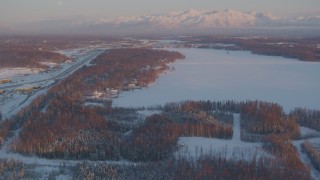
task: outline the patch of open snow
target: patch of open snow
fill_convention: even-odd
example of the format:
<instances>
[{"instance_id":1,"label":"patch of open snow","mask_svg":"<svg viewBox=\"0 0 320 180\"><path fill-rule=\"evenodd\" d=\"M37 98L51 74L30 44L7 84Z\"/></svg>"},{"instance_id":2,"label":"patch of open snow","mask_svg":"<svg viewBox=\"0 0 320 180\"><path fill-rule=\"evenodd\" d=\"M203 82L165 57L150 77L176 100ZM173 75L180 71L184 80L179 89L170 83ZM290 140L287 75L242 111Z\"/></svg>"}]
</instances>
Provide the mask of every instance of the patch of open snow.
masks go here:
<instances>
[{"instance_id":1,"label":"patch of open snow","mask_svg":"<svg viewBox=\"0 0 320 180\"><path fill-rule=\"evenodd\" d=\"M157 110L140 110L136 112L138 112L138 113L145 117L147 117L155 114L159 114L163 111Z\"/></svg>"},{"instance_id":2,"label":"patch of open snow","mask_svg":"<svg viewBox=\"0 0 320 180\"><path fill-rule=\"evenodd\" d=\"M176 153L177 156L185 156L193 158L197 158L202 155L209 154L225 156L228 159L241 159L250 161L255 157L272 157L271 155L263 151L262 147L262 143L258 143L242 142L240 139L240 114L234 114L233 123L233 136L231 140L213 138L195 137L180 137L178 141L180 148Z\"/></svg>"},{"instance_id":3,"label":"patch of open snow","mask_svg":"<svg viewBox=\"0 0 320 180\"><path fill-rule=\"evenodd\" d=\"M90 102L86 102L85 104L84 102L84 106L96 106L103 107L105 106L101 103Z\"/></svg>"},{"instance_id":4,"label":"patch of open snow","mask_svg":"<svg viewBox=\"0 0 320 180\"><path fill-rule=\"evenodd\" d=\"M250 161L255 157L268 156L272 156L263 151L261 143L256 143L240 142L242 141L237 142L232 140L228 140L212 138L194 137L180 137L178 143L181 147L177 153L178 156L182 155L188 157L197 158L203 155L207 154L220 155L224 156L228 159L241 159Z\"/></svg>"},{"instance_id":5,"label":"patch of open snow","mask_svg":"<svg viewBox=\"0 0 320 180\"><path fill-rule=\"evenodd\" d=\"M42 70L40 69L23 68L4 68L0 69L0 79L3 79L12 78L16 76L32 74L34 74L38 73Z\"/></svg>"},{"instance_id":6,"label":"patch of open snow","mask_svg":"<svg viewBox=\"0 0 320 180\"><path fill-rule=\"evenodd\" d=\"M232 141L239 142L241 141L241 136L240 132L241 134L240 127L240 114L233 114L233 134Z\"/></svg>"},{"instance_id":7,"label":"patch of open snow","mask_svg":"<svg viewBox=\"0 0 320 180\"><path fill-rule=\"evenodd\" d=\"M56 67L60 66L59 65L58 63L50 62L40 62L40 64L45 65L51 68Z\"/></svg>"},{"instance_id":8,"label":"patch of open snow","mask_svg":"<svg viewBox=\"0 0 320 180\"><path fill-rule=\"evenodd\" d=\"M320 138L320 132L306 127L300 126L300 135L302 138L305 137L314 137L319 136Z\"/></svg>"},{"instance_id":9,"label":"patch of open snow","mask_svg":"<svg viewBox=\"0 0 320 180\"><path fill-rule=\"evenodd\" d=\"M79 49L71 49L69 50L63 50L57 51L57 53L65 55L65 56L73 58L74 57L80 54L81 50Z\"/></svg>"},{"instance_id":10,"label":"patch of open snow","mask_svg":"<svg viewBox=\"0 0 320 180\"><path fill-rule=\"evenodd\" d=\"M59 175L54 178L57 180L69 180L74 179L69 175Z\"/></svg>"}]
</instances>

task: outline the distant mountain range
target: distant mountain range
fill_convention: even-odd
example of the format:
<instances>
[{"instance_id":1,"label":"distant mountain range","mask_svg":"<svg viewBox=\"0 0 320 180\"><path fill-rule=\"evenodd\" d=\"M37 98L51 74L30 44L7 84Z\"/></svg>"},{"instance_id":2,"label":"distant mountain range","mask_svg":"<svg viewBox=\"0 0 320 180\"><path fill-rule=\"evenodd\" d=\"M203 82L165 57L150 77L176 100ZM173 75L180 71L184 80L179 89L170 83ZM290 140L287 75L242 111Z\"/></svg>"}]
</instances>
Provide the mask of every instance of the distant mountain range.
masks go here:
<instances>
[{"instance_id":1,"label":"distant mountain range","mask_svg":"<svg viewBox=\"0 0 320 180\"><path fill-rule=\"evenodd\" d=\"M120 17L113 19L109 20L101 19L95 22L96 25L102 25L100 24L115 26L132 26L147 25L153 27L160 27L168 29L181 28L234 28L263 27L286 26L320 26L320 16L309 17L287 18L279 17L275 16L270 13L252 12L245 12L234 10L229 9L222 11L204 11L192 9L182 12L173 12L168 14L162 15L142 16Z\"/></svg>"},{"instance_id":2,"label":"distant mountain range","mask_svg":"<svg viewBox=\"0 0 320 180\"><path fill-rule=\"evenodd\" d=\"M13 29L20 30L25 30L29 32L58 33L66 32L83 33L96 33L100 34L117 33L121 34L130 33L180 33L206 33L223 31L248 31L256 29L265 30L293 29L297 31L303 29L320 29L320 16L304 16L292 18L275 16L270 13L264 13L252 11L250 12L244 12L236 10L229 10L219 11L213 10L211 11L190 9L186 11L179 11L161 15L129 16L131 17L120 17L113 19L108 19L102 18L95 20L82 20L81 18L65 20L56 20L36 22L31 24L25 24L14 27Z\"/></svg>"}]
</instances>

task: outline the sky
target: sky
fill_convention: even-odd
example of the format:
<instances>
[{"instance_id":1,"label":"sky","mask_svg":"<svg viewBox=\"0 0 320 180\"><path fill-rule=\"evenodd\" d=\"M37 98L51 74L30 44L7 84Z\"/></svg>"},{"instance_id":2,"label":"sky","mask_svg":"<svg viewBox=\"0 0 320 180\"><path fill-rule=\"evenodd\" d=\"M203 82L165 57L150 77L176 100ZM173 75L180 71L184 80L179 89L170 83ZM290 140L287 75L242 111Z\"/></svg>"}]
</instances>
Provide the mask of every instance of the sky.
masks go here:
<instances>
[{"instance_id":1,"label":"sky","mask_svg":"<svg viewBox=\"0 0 320 180\"><path fill-rule=\"evenodd\" d=\"M75 17L98 18L111 18L119 16L131 16L157 14L164 14L172 11L185 10L192 8L202 10L215 10L234 9L244 11L253 11L270 12L276 15L284 16L303 15L320 15L320 0L236 0L0 0L0 24L11 24L22 23L52 19L65 19Z\"/></svg>"}]
</instances>

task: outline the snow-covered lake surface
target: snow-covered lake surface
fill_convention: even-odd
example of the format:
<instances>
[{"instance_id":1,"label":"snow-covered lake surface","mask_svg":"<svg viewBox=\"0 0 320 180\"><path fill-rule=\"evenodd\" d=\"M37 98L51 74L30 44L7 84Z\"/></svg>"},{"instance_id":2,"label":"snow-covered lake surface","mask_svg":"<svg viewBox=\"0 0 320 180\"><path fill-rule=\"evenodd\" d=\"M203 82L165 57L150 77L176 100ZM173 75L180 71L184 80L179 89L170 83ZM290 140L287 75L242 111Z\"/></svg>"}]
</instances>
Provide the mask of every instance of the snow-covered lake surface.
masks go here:
<instances>
[{"instance_id":1,"label":"snow-covered lake surface","mask_svg":"<svg viewBox=\"0 0 320 180\"><path fill-rule=\"evenodd\" d=\"M187 59L173 63L174 71L161 76L153 85L143 89L122 93L119 98L113 100L113 106L135 107L140 106L152 106L174 101L191 100L235 100L239 101L246 100L261 100L278 103L284 107L285 111L289 111L296 107L304 107L314 109L320 109L320 85L319 81L320 73L320 63L304 62L293 59L270 56L254 55L249 52L239 51L231 51L207 49L199 49L192 48L188 49L168 49L183 53Z\"/></svg>"}]
</instances>

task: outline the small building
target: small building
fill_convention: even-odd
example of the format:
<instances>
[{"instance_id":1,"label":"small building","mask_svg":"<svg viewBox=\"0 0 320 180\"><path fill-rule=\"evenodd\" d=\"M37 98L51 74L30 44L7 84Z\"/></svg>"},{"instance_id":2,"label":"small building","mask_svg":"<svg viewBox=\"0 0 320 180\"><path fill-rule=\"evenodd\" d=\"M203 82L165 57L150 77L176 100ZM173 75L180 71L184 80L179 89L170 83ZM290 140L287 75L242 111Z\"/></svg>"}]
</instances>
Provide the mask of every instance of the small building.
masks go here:
<instances>
[{"instance_id":1,"label":"small building","mask_svg":"<svg viewBox=\"0 0 320 180\"><path fill-rule=\"evenodd\" d=\"M94 91L92 95L94 98L102 98L104 96L103 92L98 91Z\"/></svg>"},{"instance_id":2,"label":"small building","mask_svg":"<svg viewBox=\"0 0 320 180\"><path fill-rule=\"evenodd\" d=\"M126 87L130 90L131 89L140 89L141 87L133 83L128 84L128 87Z\"/></svg>"},{"instance_id":3,"label":"small building","mask_svg":"<svg viewBox=\"0 0 320 180\"><path fill-rule=\"evenodd\" d=\"M111 95L117 95L119 92L119 90L113 89L110 90Z\"/></svg>"},{"instance_id":4,"label":"small building","mask_svg":"<svg viewBox=\"0 0 320 180\"><path fill-rule=\"evenodd\" d=\"M128 83L128 88L131 89L132 89L136 88L136 84L132 83L130 83L129 85Z\"/></svg>"},{"instance_id":5,"label":"small building","mask_svg":"<svg viewBox=\"0 0 320 180\"><path fill-rule=\"evenodd\" d=\"M163 68L161 66L157 66L152 68L155 70L159 70Z\"/></svg>"}]
</instances>

